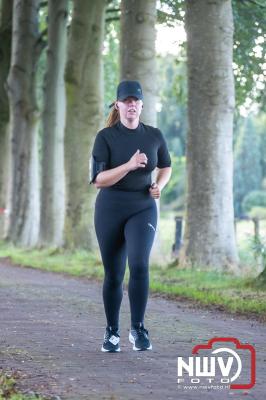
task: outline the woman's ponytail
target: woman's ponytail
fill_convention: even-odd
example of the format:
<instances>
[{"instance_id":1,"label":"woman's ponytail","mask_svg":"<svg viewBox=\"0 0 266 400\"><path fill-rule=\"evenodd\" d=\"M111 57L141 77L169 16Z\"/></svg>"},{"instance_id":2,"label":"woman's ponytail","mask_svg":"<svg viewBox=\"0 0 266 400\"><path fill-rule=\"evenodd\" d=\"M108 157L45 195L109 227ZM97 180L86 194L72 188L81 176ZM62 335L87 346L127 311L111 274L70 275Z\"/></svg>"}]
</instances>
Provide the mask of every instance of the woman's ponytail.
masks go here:
<instances>
[{"instance_id":1,"label":"woman's ponytail","mask_svg":"<svg viewBox=\"0 0 266 400\"><path fill-rule=\"evenodd\" d=\"M116 124L120 119L119 112L115 107L114 105L106 121L106 127L110 127Z\"/></svg>"}]
</instances>

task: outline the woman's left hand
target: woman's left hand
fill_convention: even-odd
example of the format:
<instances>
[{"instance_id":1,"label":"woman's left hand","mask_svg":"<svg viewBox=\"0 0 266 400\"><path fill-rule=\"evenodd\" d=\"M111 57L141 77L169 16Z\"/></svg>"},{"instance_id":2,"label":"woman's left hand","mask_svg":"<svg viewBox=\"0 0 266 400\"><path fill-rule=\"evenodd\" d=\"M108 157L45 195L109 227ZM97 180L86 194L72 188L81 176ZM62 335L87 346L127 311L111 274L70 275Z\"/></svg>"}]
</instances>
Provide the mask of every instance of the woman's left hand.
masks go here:
<instances>
[{"instance_id":1,"label":"woman's left hand","mask_svg":"<svg viewBox=\"0 0 266 400\"><path fill-rule=\"evenodd\" d=\"M152 183L152 184L149 189L150 195L155 199L159 199L160 197L161 192L159 187L157 183Z\"/></svg>"}]
</instances>

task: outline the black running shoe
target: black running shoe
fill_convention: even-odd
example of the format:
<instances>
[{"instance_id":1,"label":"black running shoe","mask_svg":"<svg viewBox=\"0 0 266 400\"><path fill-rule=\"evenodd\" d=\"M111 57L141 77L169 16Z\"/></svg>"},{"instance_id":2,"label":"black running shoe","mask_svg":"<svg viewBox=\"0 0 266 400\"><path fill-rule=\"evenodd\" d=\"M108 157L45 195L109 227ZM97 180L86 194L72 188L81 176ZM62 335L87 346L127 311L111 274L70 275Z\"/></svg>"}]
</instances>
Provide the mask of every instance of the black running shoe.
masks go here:
<instances>
[{"instance_id":1,"label":"black running shoe","mask_svg":"<svg viewBox=\"0 0 266 400\"><path fill-rule=\"evenodd\" d=\"M110 326L106 328L106 329L104 337L104 341L101 350L103 352L120 352L120 348L119 344L120 340L120 334L118 329L114 329Z\"/></svg>"},{"instance_id":2,"label":"black running shoe","mask_svg":"<svg viewBox=\"0 0 266 400\"><path fill-rule=\"evenodd\" d=\"M143 323L140 322L132 327L131 328L129 335L129 340L133 345L133 350L139 351L144 350L150 350L152 349L152 345L150 342L148 334L148 330L145 329Z\"/></svg>"}]
</instances>

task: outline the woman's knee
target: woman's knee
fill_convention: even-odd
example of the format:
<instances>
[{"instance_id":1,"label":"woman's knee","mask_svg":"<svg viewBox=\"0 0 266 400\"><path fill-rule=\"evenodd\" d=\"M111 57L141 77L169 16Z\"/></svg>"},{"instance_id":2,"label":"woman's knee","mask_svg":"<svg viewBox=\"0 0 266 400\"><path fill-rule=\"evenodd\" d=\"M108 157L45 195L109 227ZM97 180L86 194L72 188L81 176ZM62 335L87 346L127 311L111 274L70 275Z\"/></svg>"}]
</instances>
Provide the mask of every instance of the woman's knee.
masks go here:
<instances>
[{"instance_id":1,"label":"woman's knee","mask_svg":"<svg viewBox=\"0 0 266 400\"><path fill-rule=\"evenodd\" d=\"M131 279L140 280L147 278L149 273L148 268L148 263L141 261L137 262L136 262L129 265L130 273L130 277Z\"/></svg>"},{"instance_id":2,"label":"woman's knee","mask_svg":"<svg viewBox=\"0 0 266 400\"><path fill-rule=\"evenodd\" d=\"M104 282L105 286L107 286L113 289L114 289L121 286L123 282L123 276L122 274L106 273L105 275Z\"/></svg>"}]
</instances>

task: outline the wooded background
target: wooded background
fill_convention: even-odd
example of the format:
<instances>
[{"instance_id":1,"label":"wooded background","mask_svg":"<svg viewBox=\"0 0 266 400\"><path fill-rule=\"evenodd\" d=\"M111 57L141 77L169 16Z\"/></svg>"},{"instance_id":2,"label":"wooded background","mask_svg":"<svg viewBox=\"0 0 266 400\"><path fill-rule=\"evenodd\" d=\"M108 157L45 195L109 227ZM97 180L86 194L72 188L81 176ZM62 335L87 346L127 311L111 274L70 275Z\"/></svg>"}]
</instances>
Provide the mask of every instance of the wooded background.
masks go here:
<instances>
[{"instance_id":1,"label":"wooded background","mask_svg":"<svg viewBox=\"0 0 266 400\"><path fill-rule=\"evenodd\" d=\"M144 90L144 108L141 118L143 122L159 127L165 136L171 153L173 172L171 180L163 192L159 208L173 211L185 218L185 231L179 261L182 265L210 266L220 270L238 270L239 262L234 223L235 218L247 217L266 218L266 172L265 59L265 26L266 4L264 0L167 0L163 1L149 0L72 0L1 0L0 35L0 229L2 239L24 247L63 247L67 249L82 248L92 252L97 247L93 223L94 202L97 191L88 183L89 159L95 136L104 124L109 111L108 106L115 98L117 84L124 79L138 79ZM175 37L178 54L161 54L156 51L156 30L166 25L172 27L185 26L186 38ZM157 258L163 232L159 232L156 240Z\"/></svg>"}]
</instances>

